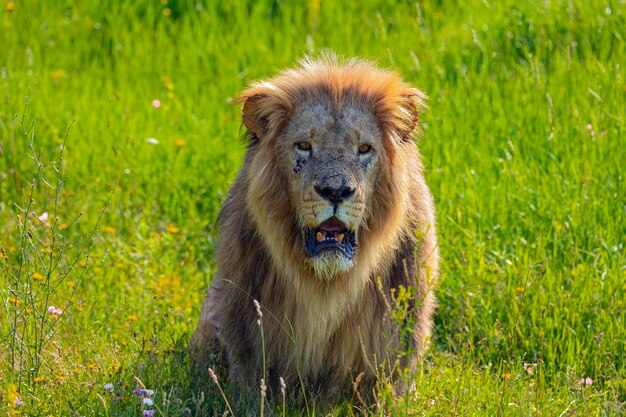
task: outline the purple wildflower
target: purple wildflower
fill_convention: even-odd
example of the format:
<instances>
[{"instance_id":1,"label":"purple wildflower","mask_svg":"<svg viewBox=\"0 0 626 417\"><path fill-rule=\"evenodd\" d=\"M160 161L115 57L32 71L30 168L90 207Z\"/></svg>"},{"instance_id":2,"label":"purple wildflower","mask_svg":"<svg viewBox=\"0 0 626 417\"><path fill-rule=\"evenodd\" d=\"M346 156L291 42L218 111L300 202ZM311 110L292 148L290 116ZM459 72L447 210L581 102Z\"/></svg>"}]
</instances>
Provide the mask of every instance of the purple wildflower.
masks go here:
<instances>
[{"instance_id":1,"label":"purple wildflower","mask_svg":"<svg viewBox=\"0 0 626 417\"><path fill-rule=\"evenodd\" d=\"M133 390L133 394L140 397L148 397L153 395L155 391L151 390L140 388L141 389L137 389Z\"/></svg>"},{"instance_id":2,"label":"purple wildflower","mask_svg":"<svg viewBox=\"0 0 626 417\"><path fill-rule=\"evenodd\" d=\"M144 410L143 413L143 417L153 417L154 415L154 410Z\"/></svg>"},{"instance_id":3,"label":"purple wildflower","mask_svg":"<svg viewBox=\"0 0 626 417\"><path fill-rule=\"evenodd\" d=\"M183 415L191 415L191 410L188 408L184 408L182 411Z\"/></svg>"}]
</instances>

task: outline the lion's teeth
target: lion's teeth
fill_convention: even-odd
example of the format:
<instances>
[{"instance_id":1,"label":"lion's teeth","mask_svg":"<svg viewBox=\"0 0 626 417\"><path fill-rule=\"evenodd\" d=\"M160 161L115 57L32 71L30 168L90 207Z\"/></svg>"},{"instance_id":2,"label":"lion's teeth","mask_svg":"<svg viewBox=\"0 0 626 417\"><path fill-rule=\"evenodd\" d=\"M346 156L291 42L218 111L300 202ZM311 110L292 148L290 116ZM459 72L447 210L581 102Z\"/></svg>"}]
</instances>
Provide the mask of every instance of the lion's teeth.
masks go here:
<instances>
[{"instance_id":1,"label":"lion's teeth","mask_svg":"<svg viewBox=\"0 0 626 417\"><path fill-rule=\"evenodd\" d=\"M322 242L324 239L324 234L321 232L317 232L316 237L318 242Z\"/></svg>"},{"instance_id":2,"label":"lion's teeth","mask_svg":"<svg viewBox=\"0 0 626 417\"><path fill-rule=\"evenodd\" d=\"M340 242L343 241L344 235L343 233L339 233L337 236L337 238Z\"/></svg>"}]
</instances>

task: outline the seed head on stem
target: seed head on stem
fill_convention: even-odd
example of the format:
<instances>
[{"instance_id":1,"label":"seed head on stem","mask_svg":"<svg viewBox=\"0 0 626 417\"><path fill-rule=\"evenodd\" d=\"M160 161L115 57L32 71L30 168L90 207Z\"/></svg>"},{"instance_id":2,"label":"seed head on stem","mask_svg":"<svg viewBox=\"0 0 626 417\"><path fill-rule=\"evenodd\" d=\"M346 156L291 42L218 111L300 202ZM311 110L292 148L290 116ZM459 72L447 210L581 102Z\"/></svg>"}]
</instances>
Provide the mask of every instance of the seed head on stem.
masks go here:
<instances>
[{"instance_id":1,"label":"seed head on stem","mask_svg":"<svg viewBox=\"0 0 626 417\"><path fill-rule=\"evenodd\" d=\"M261 395L260 404L260 417L263 417L264 413L264 405L266 394L266 390L267 388L265 384L264 378L261 378L260 383L260 391Z\"/></svg>"},{"instance_id":2,"label":"seed head on stem","mask_svg":"<svg viewBox=\"0 0 626 417\"><path fill-rule=\"evenodd\" d=\"M253 301L257 314L260 320L263 316L261 309L260 303L255 299Z\"/></svg>"},{"instance_id":3,"label":"seed head on stem","mask_svg":"<svg viewBox=\"0 0 626 417\"><path fill-rule=\"evenodd\" d=\"M285 414L286 408L286 385L284 380L281 376L279 379L281 392L282 397L283 417L287 414Z\"/></svg>"},{"instance_id":4,"label":"seed head on stem","mask_svg":"<svg viewBox=\"0 0 626 417\"><path fill-rule=\"evenodd\" d=\"M219 383L217 376L213 370L212 368L208 368L208 371L211 378L218 388L222 397L224 400L228 409L228 410L232 416L235 416L226 396L220 384ZM204 395L204 391L200 394Z\"/></svg>"}]
</instances>

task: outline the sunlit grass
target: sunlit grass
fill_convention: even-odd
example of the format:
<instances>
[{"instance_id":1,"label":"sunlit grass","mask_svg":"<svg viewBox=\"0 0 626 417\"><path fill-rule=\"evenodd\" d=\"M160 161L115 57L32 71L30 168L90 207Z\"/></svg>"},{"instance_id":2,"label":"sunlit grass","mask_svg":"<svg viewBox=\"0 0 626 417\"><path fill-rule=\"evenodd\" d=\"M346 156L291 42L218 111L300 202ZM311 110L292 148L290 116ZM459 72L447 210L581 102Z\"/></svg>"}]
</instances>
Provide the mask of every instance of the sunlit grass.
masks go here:
<instances>
[{"instance_id":1,"label":"sunlit grass","mask_svg":"<svg viewBox=\"0 0 626 417\"><path fill-rule=\"evenodd\" d=\"M621 1L485 2L306 2L163 2L4 2L0 14L0 313L0 409L15 415L141 415L150 408L158 415L221 415L228 407L211 386L202 394L189 388L187 346L206 289L215 269L212 259L218 209L239 166L244 149L238 109L229 102L249 82L269 75L326 46L346 56L358 55L394 68L429 95L429 110L422 118L424 136L420 144L438 209L443 278L438 294L440 301L433 343L408 402L381 387L377 415L622 415L626 398L626 241L625 51L626 5ZM11 346L15 346L15 311L24 323L50 323L52 330L33 357L38 367L12 368ZM52 258L60 263L50 276L38 267L19 274L19 287L14 278L21 262L37 265ZM62 145L62 187L51 162L58 161ZM152 389L150 407L133 390ZM26 230L22 210L33 197ZM75 262L72 275L49 285ZM51 241L62 235L63 251ZM264 412L282 415L282 405ZM346 413L350 405L342 405L334 414ZM26 95L30 101L20 125ZM56 315L46 309L51 306L64 311ZM258 399L246 405L259 411Z\"/></svg>"}]
</instances>

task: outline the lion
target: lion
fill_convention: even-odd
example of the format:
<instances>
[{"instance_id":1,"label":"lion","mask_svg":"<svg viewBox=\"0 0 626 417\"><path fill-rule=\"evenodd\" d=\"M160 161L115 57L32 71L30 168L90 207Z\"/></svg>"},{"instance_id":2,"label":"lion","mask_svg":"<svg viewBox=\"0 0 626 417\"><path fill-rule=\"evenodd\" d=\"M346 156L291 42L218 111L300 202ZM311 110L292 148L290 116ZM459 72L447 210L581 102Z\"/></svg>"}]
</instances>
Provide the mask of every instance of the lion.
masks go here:
<instances>
[{"instance_id":1,"label":"lion","mask_svg":"<svg viewBox=\"0 0 626 417\"><path fill-rule=\"evenodd\" d=\"M231 381L257 391L262 377L270 392L276 393L283 381L296 398L302 391L320 404L335 403L354 395L354 389L371 390L375 385L381 364L403 369L412 368L426 347L431 334L439 260L434 201L423 174L424 170L417 144L419 115L424 108L425 94L405 83L396 72L377 68L373 63L361 59L341 60L333 55L303 59L296 68L282 71L272 78L252 84L234 102L243 104L242 117L247 133L247 148L241 168L219 214L219 242L216 252L218 271L211 281L191 343L192 359L203 369L221 367ZM399 294L404 294L405 312L400 319L389 310L401 302Z\"/></svg>"}]
</instances>

